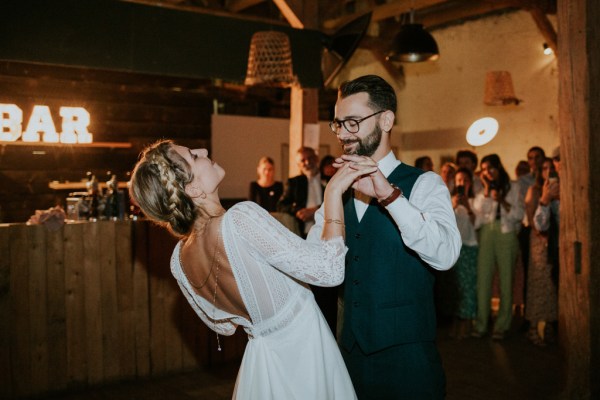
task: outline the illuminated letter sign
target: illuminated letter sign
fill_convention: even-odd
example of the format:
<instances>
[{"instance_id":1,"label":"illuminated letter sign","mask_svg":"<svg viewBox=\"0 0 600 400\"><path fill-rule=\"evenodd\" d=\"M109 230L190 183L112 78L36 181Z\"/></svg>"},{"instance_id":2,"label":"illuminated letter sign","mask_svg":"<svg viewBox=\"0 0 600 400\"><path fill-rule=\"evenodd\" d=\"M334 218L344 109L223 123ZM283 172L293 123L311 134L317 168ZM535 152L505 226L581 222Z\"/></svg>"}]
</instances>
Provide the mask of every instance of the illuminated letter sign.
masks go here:
<instances>
[{"instance_id":1,"label":"illuminated letter sign","mask_svg":"<svg viewBox=\"0 0 600 400\"><path fill-rule=\"evenodd\" d=\"M61 107L59 112L62 119L62 132L58 134L48 106L38 105L34 106L25 130L22 134L23 112L19 107L13 104L0 104L0 141L7 141L14 142L21 137L23 142L39 142L41 133L41 141L51 143L91 143L93 135L87 130L90 122L90 115L84 108L78 107Z\"/></svg>"}]
</instances>

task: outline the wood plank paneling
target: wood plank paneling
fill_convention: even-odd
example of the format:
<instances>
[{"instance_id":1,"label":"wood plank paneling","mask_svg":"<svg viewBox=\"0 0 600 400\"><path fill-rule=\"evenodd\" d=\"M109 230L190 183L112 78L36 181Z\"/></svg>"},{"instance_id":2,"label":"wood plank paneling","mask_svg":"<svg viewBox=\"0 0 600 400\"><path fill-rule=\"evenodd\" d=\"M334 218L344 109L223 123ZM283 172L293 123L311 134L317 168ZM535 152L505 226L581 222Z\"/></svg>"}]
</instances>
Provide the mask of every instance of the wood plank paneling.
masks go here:
<instances>
[{"instance_id":1,"label":"wood plank paneling","mask_svg":"<svg viewBox=\"0 0 600 400\"><path fill-rule=\"evenodd\" d=\"M85 238L83 242L83 253L85 256L82 260L84 269L85 303L86 347L86 351L88 360L87 365L87 381L92 384L104 381L104 360L103 337L104 321L102 317L102 297L103 293L101 283L101 271L103 267L100 256L101 250L98 242L99 230L99 223L85 223L83 226L83 234Z\"/></svg>"},{"instance_id":2,"label":"wood plank paneling","mask_svg":"<svg viewBox=\"0 0 600 400\"><path fill-rule=\"evenodd\" d=\"M134 256L133 265L133 274L134 306L135 350L135 359L136 371L138 376L148 376L150 373L150 317L149 294L149 281L148 236L148 229L149 225L140 221L135 221L133 224L133 240L132 238Z\"/></svg>"},{"instance_id":3,"label":"wood plank paneling","mask_svg":"<svg viewBox=\"0 0 600 400\"><path fill-rule=\"evenodd\" d=\"M64 240L65 289L67 357L67 380L70 385L77 386L87 383L86 337L87 333L85 315L85 302L84 259L85 255L83 243L83 232L84 224L74 224L65 229Z\"/></svg>"},{"instance_id":4,"label":"wood plank paneling","mask_svg":"<svg viewBox=\"0 0 600 400\"><path fill-rule=\"evenodd\" d=\"M104 221L99 224L99 234L97 238L97 243L100 249L99 255L101 267L100 285L102 291L101 302L102 306L103 334L103 358L104 376L105 380L112 380L116 378L120 375L120 369L118 351L119 351L118 320L116 273L115 224L108 221Z\"/></svg>"},{"instance_id":5,"label":"wood plank paneling","mask_svg":"<svg viewBox=\"0 0 600 400\"><path fill-rule=\"evenodd\" d=\"M68 224L53 233L42 226L28 226L24 224L0 227L0 249L4 257L0 257L0 336L1 398L37 395L53 391L88 386L112 381L161 375L241 358L246 339L242 331L231 338L224 338L224 352L216 352L215 334L202 323L187 303L170 272L169 261L176 240L163 229L144 221L100 221Z\"/></svg>"},{"instance_id":6,"label":"wood plank paneling","mask_svg":"<svg viewBox=\"0 0 600 400\"><path fill-rule=\"evenodd\" d=\"M10 226L10 236L9 240L11 267L11 286L10 290L11 300L11 315L9 319L9 327L11 334L11 370L15 393L31 394L33 388L29 383L23 382L22 377L31 377L31 350L29 338L30 330L30 321L29 316L30 308L29 303L30 299L29 292L30 288L29 281L29 265L28 256L30 249L26 225Z\"/></svg>"},{"instance_id":7,"label":"wood plank paneling","mask_svg":"<svg viewBox=\"0 0 600 400\"><path fill-rule=\"evenodd\" d=\"M11 261L9 239L9 228L0 229L0 260L0 398L8 398L12 396L13 388L12 383L12 373L10 353L11 347L11 335L12 331L11 326L11 295L10 288L11 282L10 275Z\"/></svg>"},{"instance_id":8,"label":"wood plank paneling","mask_svg":"<svg viewBox=\"0 0 600 400\"><path fill-rule=\"evenodd\" d=\"M48 356L49 363L48 370L49 390L56 390L65 388L67 384L67 358L66 335L65 282L64 255L64 228L47 235L46 250L47 248L47 258L46 262L47 272L47 290Z\"/></svg>"},{"instance_id":9,"label":"wood plank paneling","mask_svg":"<svg viewBox=\"0 0 600 400\"><path fill-rule=\"evenodd\" d=\"M31 355L31 385L34 387L48 387L48 369L47 300L46 235L47 237L46 227L37 225L27 229L29 237L28 261L29 275L30 333L29 337L30 341Z\"/></svg>"},{"instance_id":10,"label":"wood plank paneling","mask_svg":"<svg viewBox=\"0 0 600 400\"><path fill-rule=\"evenodd\" d=\"M132 264L132 239L131 235L132 227L128 221L119 221L113 223L115 227L115 255L117 298L118 328L118 350L120 370L119 378L131 378L135 376L135 337L134 314L134 278Z\"/></svg>"}]
</instances>

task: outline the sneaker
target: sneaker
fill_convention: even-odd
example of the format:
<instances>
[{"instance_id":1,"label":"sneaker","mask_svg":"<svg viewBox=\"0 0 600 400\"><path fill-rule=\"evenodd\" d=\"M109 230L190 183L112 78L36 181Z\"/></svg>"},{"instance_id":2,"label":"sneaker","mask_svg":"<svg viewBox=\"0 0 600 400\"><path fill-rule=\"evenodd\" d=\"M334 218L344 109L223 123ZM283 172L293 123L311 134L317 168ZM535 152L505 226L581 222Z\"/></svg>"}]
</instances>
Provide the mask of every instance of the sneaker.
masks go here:
<instances>
[{"instance_id":1,"label":"sneaker","mask_svg":"<svg viewBox=\"0 0 600 400\"><path fill-rule=\"evenodd\" d=\"M492 339L495 340L502 340L506 337L505 336L504 332L494 332L492 336Z\"/></svg>"}]
</instances>

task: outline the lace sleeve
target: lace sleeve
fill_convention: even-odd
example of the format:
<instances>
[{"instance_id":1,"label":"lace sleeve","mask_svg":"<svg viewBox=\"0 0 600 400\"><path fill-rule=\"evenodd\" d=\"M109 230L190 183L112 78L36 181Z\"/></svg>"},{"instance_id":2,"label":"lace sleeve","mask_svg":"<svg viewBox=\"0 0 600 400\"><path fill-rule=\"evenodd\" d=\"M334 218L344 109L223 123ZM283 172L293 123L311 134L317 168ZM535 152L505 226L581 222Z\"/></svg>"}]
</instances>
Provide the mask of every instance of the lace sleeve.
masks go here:
<instances>
[{"instance_id":1,"label":"lace sleeve","mask_svg":"<svg viewBox=\"0 0 600 400\"><path fill-rule=\"evenodd\" d=\"M264 260L272 266L301 281L318 286L337 286L343 282L345 269L345 255L347 250L342 237L337 237L327 241L321 240L314 242L309 242L292 233L267 212L252 202L243 202L236 205L227 212L233 220L233 224L236 228L235 235L241 239L255 258Z\"/></svg>"}]
</instances>

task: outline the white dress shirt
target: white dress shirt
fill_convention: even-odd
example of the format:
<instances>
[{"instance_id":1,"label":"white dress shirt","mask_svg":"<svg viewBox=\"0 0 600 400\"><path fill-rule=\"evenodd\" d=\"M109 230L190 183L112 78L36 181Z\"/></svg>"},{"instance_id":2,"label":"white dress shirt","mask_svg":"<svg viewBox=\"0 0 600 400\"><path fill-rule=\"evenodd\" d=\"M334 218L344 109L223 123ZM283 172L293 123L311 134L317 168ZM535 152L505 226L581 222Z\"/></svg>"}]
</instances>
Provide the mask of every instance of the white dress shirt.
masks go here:
<instances>
[{"instance_id":1,"label":"white dress shirt","mask_svg":"<svg viewBox=\"0 0 600 400\"><path fill-rule=\"evenodd\" d=\"M541 232L547 231L550 227L550 219L553 214L556 219L557 223L559 223L559 210L560 200L552 200L550 205L544 206L540 204L537 207L534 215L533 222L535 229Z\"/></svg>"},{"instance_id":2,"label":"white dress shirt","mask_svg":"<svg viewBox=\"0 0 600 400\"><path fill-rule=\"evenodd\" d=\"M461 238L458 230L449 192L441 177L433 172L426 172L419 176L412 189L409 200L402 195L386 207L390 215L399 228L404 244L418 254L422 260L437 270L448 270L454 265L460 253L461 245ZM397 160L393 152L391 152L378 162L378 167L387 178L401 162ZM359 221L363 218L371 198L355 190L355 205ZM323 206L315 214L316 223L309 235L309 240L320 240L323 223Z\"/></svg>"},{"instance_id":3,"label":"white dress shirt","mask_svg":"<svg viewBox=\"0 0 600 400\"><path fill-rule=\"evenodd\" d=\"M500 206L501 212L500 218L501 230L502 233L515 232L519 232L525 212L524 207L524 202L521 196L521 184L517 181L511 181L511 187L505 197L506 201L510 204L510 211L507 212L503 206ZM498 207L498 202L489 197L485 197L484 192L481 192L475 196L472 209L476 216L476 229L483 225L491 223L495 221Z\"/></svg>"}]
</instances>

